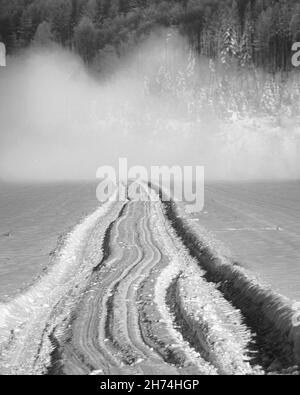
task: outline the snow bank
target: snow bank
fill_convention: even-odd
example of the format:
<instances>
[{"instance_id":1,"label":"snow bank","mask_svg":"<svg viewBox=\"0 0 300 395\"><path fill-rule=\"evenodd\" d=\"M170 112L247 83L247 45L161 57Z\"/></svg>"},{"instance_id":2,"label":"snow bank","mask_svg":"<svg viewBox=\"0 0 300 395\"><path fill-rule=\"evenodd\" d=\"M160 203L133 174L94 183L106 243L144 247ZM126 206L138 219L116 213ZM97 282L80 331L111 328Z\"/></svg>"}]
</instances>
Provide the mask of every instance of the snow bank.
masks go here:
<instances>
[{"instance_id":1,"label":"snow bank","mask_svg":"<svg viewBox=\"0 0 300 395\"><path fill-rule=\"evenodd\" d=\"M27 291L8 304L0 304L0 358L1 372L6 369L11 373L27 373L40 372L49 361L49 357L53 347L48 336L59 321L64 319L67 314L72 303L80 293L94 267L98 262L98 255L94 253L94 258L82 256L83 248L88 236L100 219L110 212L115 201L115 194L106 203L89 216L81 223L77 225L67 238L65 245L59 256L57 261L40 280ZM96 243L102 243L100 238ZM38 354L39 361L35 360ZM100 245L96 244L97 250ZM54 313L55 308L59 311Z\"/></svg>"},{"instance_id":2,"label":"snow bank","mask_svg":"<svg viewBox=\"0 0 300 395\"><path fill-rule=\"evenodd\" d=\"M279 358L282 365L289 366L300 363L300 305L276 293L268 284L264 284L248 271L243 268L233 264L229 259L222 256L212 248L208 240L200 238L197 227L194 223L182 217L175 203L171 201L164 201L165 212L173 227L192 256L197 259L199 264L206 272L205 276L207 280L218 285L220 290L228 301L235 307L239 309L247 319L247 323L258 335L261 346L273 352L274 358Z\"/></svg>"},{"instance_id":3,"label":"snow bank","mask_svg":"<svg viewBox=\"0 0 300 395\"><path fill-rule=\"evenodd\" d=\"M198 267L196 260L192 259L188 251L177 236L175 230L168 221L166 223L163 204L152 198L155 203L152 207L151 225L155 231L154 236L164 252L169 257L170 263L160 272L155 285L155 301L166 323L168 330L181 347L188 352L190 357L200 364L202 371L211 374L253 374L254 370L249 362L249 347L252 341L252 334L243 321L241 313L226 301L216 286L206 281L204 277L205 272ZM176 300L176 311L171 313L167 295L172 287L172 295ZM186 324L186 329L177 330L176 317L177 311ZM196 343L200 345L197 351L191 348L189 343L185 339L186 334L190 339L192 344Z\"/></svg>"},{"instance_id":4,"label":"snow bank","mask_svg":"<svg viewBox=\"0 0 300 395\"><path fill-rule=\"evenodd\" d=\"M231 304L225 300L214 284L208 282L204 279L203 274L194 264L191 264L180 277L176 289L176 295L177 305L184 320L192 330L195 338L198 340L202 348L206 351L207 357L217 367L220 374L237 375L253 374L253 370L249 362L249 346L252 340L252 335L250 331L243 322L242 316L239 310L233 308Z\"/></svg>"}]
</instances>

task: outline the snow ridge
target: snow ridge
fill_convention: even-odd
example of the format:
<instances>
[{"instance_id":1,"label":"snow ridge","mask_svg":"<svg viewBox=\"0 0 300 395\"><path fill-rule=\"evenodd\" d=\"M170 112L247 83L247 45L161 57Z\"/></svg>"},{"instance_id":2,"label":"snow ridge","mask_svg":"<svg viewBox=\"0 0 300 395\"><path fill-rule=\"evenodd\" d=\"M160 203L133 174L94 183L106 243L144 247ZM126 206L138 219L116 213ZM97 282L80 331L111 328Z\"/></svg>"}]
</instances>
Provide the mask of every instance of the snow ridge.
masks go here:
<instances>
[{"instance_id":1,"label":"snow ridge","mask_svg":"<svg viewBox=\"0 0 300 395\"><path fill-rule=\"evenodd\" d=\"M80 291L84 285L99 257L95 255L96 261L83 256L84 243L98 221L111 211L114 212L113 208L116 200L115 193L107 202L75 227L66 240L65 246L58 257L58 261L49 268L48 272L29 289L10 303L0 305L0 357L1 373L20 373L24 372L40 373L49 362L50 355L53 348L49 336L53 329L51 324L59 319L59 312L63 310L68 311L67 307L80 295ZM38 367L35 358L38 353L40 355ZM59 308L60 303L64 303L64 309ZM27 345L25 351L23 344Z\"/></svg>"},{"instance_id":2,"label":"snow ridge","mask_svg":"<svg viewBox=\"0 0 300 395\"><path fill-rule=\"evenodd\" d=\"M217 285L224 298L242 312L247 324L256 335L261 349L269 353L269 361L277 359L279 364L284 368L300 364L300 309L298 304L275 292L271 287L260 280L253 274L247 270L233 263L227 258L219 254L217 250L213 247L211 241L200 235L197 225L182 216L174 202L167 199L160 192L167 218L171 221L173 228L181 239L191 255L205 272L205 280Z\"/></svg>"}]
</instances>

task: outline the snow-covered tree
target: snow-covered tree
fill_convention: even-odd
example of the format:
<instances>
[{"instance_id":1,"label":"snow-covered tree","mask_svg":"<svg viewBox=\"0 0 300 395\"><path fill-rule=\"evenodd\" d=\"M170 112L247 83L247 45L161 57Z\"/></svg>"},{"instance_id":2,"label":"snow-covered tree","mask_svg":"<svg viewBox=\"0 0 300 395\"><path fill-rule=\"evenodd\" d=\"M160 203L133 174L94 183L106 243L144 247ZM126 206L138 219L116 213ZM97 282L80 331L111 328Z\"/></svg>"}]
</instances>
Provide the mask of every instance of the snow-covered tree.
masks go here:
<instances>
[{"instance_id":1,"label":"snow-covered tree","mask_svg":"<svg viewBox=\"0 0 300 395\"><path fill-rule=\"evenodd\" d=\"M253 60L253 44L254 28L253 17L251 9L251 4L250 2L247 6L245 14L244 28L241 41L240 50L240 63L242 67L246 67L252 64Z\"/></svg>"},{"instance_id":2,"label":"snow-covered tree","mask_svg":"<svg viewBox=\"0 0 300 395\"><path fill-rule=\"evenodd\" d=\"M224 65L229 66L233 63L237 61L239 54L239 47L240 27L237 2L234 0L231 9L227 11L223 14L223 24L221 42L220 60Z\"/></svg>"}]
</instances>

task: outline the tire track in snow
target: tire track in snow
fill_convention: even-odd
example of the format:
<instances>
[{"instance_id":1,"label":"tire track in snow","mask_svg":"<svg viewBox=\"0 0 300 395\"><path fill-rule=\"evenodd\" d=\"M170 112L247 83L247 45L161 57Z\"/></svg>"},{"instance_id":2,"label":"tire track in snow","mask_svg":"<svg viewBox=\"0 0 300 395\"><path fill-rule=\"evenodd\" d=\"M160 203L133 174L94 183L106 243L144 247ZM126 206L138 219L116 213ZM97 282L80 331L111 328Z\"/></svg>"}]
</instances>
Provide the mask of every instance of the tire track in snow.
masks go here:
<instances>
[{"instance_id":1,"label":"tire track in snow","mask_svg":"<svg viewBox=\"0 0 300 395\"><path fill-rule=\"evenodd\" d=\"M67 238L65 245L58 257L56 264L52 265L44 276L28 290L10 303L0 305L0 374L42 374L50 362L53 345L50 340L51 334L56 326L65 320L69 313L70 308L80 295L93 268L101 258L102 253L101 248L105 230L120 210L122 205L115 202L114 195L110 200L74 228Z\"/></svg>"},{"instance_id":2,"label":"tire track in snow","mask_svg":"<svg viewBox=\"0 0 300 395\"><path fill-rule=\"evenodd\" d=\"M148 278L149 271L161 262L161 256L149 241L149 219L151 202L129 202L124 214L112 229L111 240L111 255L92 279L92 285L87 292L87 297L82 300L76 312L76 318L72 325L72 352L68 351L69 344L66 349L67 354L62 358L65 362L65 371L68 373L72 372L74 361L70 354L75 353L82 363L81 372L85 373L87 361L92 369L89 373L97 372L106 374L115 373L127 374L158 373L174 374L179 372L176 367L165 362L158 353L147 346L144 342L140 332L138 314L136 303L137 291L142 281ZM67 339L61 339L62 344L68 343ZM168 340L172 342L170 335Z\"/></svg>"},{"instance_id":3,"label":"tire track in snow","mask_svg":"<svg viewBox=\"0 0 300 395\"><path fill-rule=\"evenodd\" d=\"M41 308L36 311L26 313L27 320L24 328L19 327L20 333L15 334L15 338L10 337L3 360L9 373L44 374L216 374L220 370L215 358L211 358L201 341L196 348L176 322L176 318L168 301L168 291L173 281L183 272L188 273L188 269L192 263L191 258L166 217L163 206L154 191L150 191L144 202L129 201L125 203L114 203L108 208L106 221L94 221L89 231L79 240L77 249L70 252L72 260L78 264L64 269L64 279L69 279L72 273L71 280L53 289L55 298L41 297ZM41 321L41 309L47 301L48 306ZM239 349L241 364L243 364L245 349ZM250 373L247 369L238 366L236 372ZM33 335L35 339L34 346L29 332L36 325ZM204 302L209 306L214 303L208 299ZM205 288L205 280L199 271L201 279ZM193 332L192 325L188 325L188 331ZM220 373L232 373L226 369ZM237 327L242 327L241 323L237 322ZM224 320L219 321L222 328ZM208 338L211 333L204 333Z\"/></svg>"}]
</instances>

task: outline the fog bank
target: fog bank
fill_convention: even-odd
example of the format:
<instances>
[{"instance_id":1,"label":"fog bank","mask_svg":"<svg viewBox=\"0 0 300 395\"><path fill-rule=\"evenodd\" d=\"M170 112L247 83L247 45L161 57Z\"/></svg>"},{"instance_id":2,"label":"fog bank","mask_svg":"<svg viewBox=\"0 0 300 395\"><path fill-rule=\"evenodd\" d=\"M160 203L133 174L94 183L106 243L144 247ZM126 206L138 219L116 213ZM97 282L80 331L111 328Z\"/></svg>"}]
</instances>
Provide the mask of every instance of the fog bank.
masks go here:
<instances>
[{"instance_id":1,"label":"fog bank","mask_svg":"<svg viewBox=\"0 0 300 395\"><path fill-rule=\"evenodd\" d=\"M176 36L171 43L155 36L119 65L112 76L101 79L90 74L77 56L62 49L30 50L13 58L9 58L7 67L0 70L0 177L8 180L93 179L99 166L106 165L117 165L118 157L127 157L130 165L204 165L208 179L275 179L300 177L300 129L292 119L281 126L271 126L267 120L255 120L223 122L205 110L195 115L192 111L195 99L186 86L186 78L192 79L194 86L201 91L201 83L204 77L201 73L201 62L187 47L184 41Z\"/></svg>"}]
</instances>

